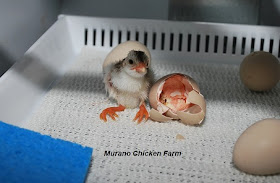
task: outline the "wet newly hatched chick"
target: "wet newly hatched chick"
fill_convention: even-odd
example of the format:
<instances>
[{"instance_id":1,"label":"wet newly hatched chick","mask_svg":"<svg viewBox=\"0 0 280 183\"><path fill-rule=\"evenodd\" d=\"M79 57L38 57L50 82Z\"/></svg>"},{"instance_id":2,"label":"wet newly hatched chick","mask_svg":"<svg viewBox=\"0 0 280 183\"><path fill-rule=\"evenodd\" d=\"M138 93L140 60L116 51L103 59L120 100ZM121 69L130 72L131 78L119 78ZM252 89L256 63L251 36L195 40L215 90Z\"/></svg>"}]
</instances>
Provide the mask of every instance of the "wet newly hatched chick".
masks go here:
<instances>
[{"instance_id":1,"label":"wet newly hatched chick","mask_svg":"<svg viewBox=\"0 0 280 183\"><path fill-rule=\"evenodd\" d=\"M149 116L145 106L145 100L147 99L149 87L150 87L153 80L153 73L150 68L148 56L142 51L137 51L133 50L128 53L127 57L120 61L109 66L104 69L104 78L105 88L108 93L110 97L116 100L119 106L117 107L110 107L104 110L100 115L100 119L107 121L106 115L109 115L114 121L117 116L116 112L125 110L125 108L135 108L139 106L140 108L134 119L134 121L138 119L138 123L140 123L144 117L147 120Z\"/></svg>"}]
</instances>

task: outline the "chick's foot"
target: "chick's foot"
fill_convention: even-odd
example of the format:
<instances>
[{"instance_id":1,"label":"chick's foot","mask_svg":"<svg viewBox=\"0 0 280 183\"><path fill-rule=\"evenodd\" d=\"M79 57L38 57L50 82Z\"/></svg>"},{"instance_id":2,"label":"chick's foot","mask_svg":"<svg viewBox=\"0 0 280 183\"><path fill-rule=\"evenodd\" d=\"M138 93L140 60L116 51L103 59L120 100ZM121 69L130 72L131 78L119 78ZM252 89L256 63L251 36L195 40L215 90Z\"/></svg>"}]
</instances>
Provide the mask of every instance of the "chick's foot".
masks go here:
<instances>
[{"instance_id":1,"label":"chick's foot","mask_svg":"<svg viewBox=\"0 0 280 183\"><path fill-rule=\"evenodd\" d=\"M147 121L149 117L149 114L144 104L143 103L140 107L140 108L135 117L134 120L135 122L138 118L138 121L136 122L141 123L141 122L143 119L145 115L145 121Z\"/></svg>"},{"instance_id":2,"label":"chick's foot","mask_svg":"<svg viewBox=\"0 0 280 183\"><path fill-rule=\"evenodd\" d=\"M100 115L100 119L104 121L105 122L107 122L107 120L106 116L108 115L114 120L116 119L114 118L119 116L115 113L117 112L124 111L125 109L125 107L121 105L117 106L119 107L111 107L104 109Z\"/></svg>"}]
</instances>

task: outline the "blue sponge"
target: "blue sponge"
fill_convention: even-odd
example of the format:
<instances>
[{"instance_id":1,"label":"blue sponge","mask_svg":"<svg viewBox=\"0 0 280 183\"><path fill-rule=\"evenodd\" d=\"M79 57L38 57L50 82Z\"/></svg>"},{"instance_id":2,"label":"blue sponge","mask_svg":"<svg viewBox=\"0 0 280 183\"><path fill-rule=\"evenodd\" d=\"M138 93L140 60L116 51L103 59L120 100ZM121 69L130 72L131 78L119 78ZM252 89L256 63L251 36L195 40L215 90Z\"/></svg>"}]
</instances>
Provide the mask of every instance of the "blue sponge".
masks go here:
<instances>
[{"instance_id":1,"label":"blue sponge","mask_svg":"<svg viewBox=\"0 0 280 183\"><path fill-rule=\"evenodd\" d=\"M7 124L0 121L0 182L3 183L30 183L34 182L49 183L73 183L80 183L85 181L91 158L92 152L92 148L86 147L73 143L57 139L31 131L10 125Z\"/></svg>"}]
</instances>

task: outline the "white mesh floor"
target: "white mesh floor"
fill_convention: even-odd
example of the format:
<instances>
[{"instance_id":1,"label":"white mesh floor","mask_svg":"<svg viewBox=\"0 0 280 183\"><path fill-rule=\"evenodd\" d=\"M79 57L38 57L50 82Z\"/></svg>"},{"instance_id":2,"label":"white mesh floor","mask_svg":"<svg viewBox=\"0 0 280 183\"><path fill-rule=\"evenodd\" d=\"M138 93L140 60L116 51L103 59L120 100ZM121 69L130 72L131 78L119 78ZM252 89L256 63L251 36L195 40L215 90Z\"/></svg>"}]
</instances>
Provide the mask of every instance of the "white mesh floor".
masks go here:
<instances>
[{"instance_id":1,"label":"white mesh floor","mask_svg":"<svg viewBox=\"0 0 280 183\"><path fill-rule=\"evenodd\" d=\"M54 137L71 141L94 148L92 164L89 171L87 182L280 182L280 175L270 176L254 176L243 173L236 169L232 162L232 152L235 141L246 128L258 120L271 117L280 118L280 89L279 85L270 92L260 93L253 93L244 88L239 79L238 66L232 65L187 64L183 65L162 62L153 57L152 65L157 79L169 73L179 72L187 74L194 78L198 83L207 103L207 112L205 121L201 127L187 126L176 121L165 123L154 122L149 120L138 125L132 120L139 109L126 110L120 114L117 121L110 120L106 124L99 119L99 114L104 108L117 105L115 103L107 99L102 81L102 64L107 52L87 47L82 50L78 59L59 82L47 93L41 104L28 121L26 121L24 127ZM177 157L138 157L134 156L124 157L114 157L104 156L104 150L111 151L127 151L132 152L137 150L142 151L177 151L183 154ZM176 139L177 133L182 135L186 138L182 140Z\"/></svg>"}]
</instances>

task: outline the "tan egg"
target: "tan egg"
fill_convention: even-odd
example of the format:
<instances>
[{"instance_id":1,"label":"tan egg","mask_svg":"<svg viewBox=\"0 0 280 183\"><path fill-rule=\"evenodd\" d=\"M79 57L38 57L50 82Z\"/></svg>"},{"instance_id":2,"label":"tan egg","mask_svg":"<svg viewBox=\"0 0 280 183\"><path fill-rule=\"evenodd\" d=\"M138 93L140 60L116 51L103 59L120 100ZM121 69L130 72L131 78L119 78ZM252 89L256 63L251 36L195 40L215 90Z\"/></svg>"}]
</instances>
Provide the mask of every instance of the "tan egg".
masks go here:
<instances>
[{"instance_id":1,"label":"tan egg","mask_svg":"<svg viewBox=\"0 0 280 183\"><path fill-rule=\"evenodd\" d=\"M185 124L192 125L196 125L201 123L205 117L206 111L206 105L205 100L198 87L195 81L190 77L186 75L180 73L168 74L170 75L165 76L157 81L155 83L151 88L149 94L149 101L152 108L150 112L150 119L161 122L169 121L175 119L180 121Z\"/></svg>"},{"instance_id":2,"label":"tan egg","mask_svg":"<svg viewBox=\"0 0 280 183\"><path fill-rule=\"evenodd\" d=\"M149 64L150 66L151 56L151 55L147 47L141 43L136 41L127 41L118 45L108 54L103 63L103 69L106 67L119 61L122 60L127 57L128 53L132 50L138 51L142 51L148 56L149 60Z\"/></svg>"},{"instance_id":3,"label":"tan egg","mask_svg":"<svg viewBox=\"0 0 280 183\"><path fill-rule=\"evenodd\" d=\"M240 77L245 86L254 91L264 91L272 89L278 82L280 78L280 67L278 59L270 53L262 51L255 51L257 52L253 52L244 58L244 59L240 66Z\"/></svg>"},{"instance_id":4,"label":"tan egg","mask_svg":"<svg viewBox=\"0 0 280 183\"><path fill-rule=\"evenodd\" d=\"M250 174L261 175L266 175L280 173L280 120L276 119L266 119L259 121L254 124L245 130L238 139L235 144L233 152L233 161L237 168L245 172Z\"/></svg>"}]
</instances>

